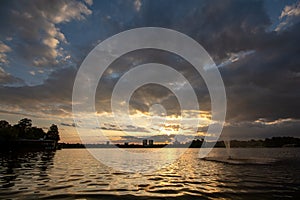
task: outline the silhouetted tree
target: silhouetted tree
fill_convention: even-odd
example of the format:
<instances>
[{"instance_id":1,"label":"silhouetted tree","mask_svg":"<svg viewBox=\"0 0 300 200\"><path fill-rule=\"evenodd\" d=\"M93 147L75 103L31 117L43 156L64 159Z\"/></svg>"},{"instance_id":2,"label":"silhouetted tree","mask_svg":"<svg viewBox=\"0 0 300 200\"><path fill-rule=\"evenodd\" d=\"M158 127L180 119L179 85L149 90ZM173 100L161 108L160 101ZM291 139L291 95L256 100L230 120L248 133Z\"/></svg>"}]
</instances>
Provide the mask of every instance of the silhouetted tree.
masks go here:
<instances>
[{"instance_id":1,"label":"silhouetted tree","mask_svg":"<svg viewBox=\"0 0 300 200\"><path fill-rule=\"evenodd\" d=\"M55 140L57 143L60 139L59 133L57 125L53 124L52 124L49 129L47 133L47 134L46 138L51 140Z\"/></svg>"},{"instance_id":2,"label":"silhouetted tree","mask_svg":"<svg viewBox=\"0 0 300 200\"><path fill-rule=\"evenodd\" d=\"M4 120L1 120L0 123L0 128L8 128L12 126L9 124L10 123Z\"/></svg>"},{"instance_id":3,"label":"silhouetted tree","mask_svg":"<svg viewBox=\"0 0 300 200\"><path fill-rule=\"evenodd\" d=\"M26 139L43 139L46 135L46 133L44 132L42 128L32 127L31 127L27 129L26 134Z\"/></svg>"},{"instance_id":4,"label":"silhouetted tree","mask_svg":"<svg viewBox=\"0 0 300 200\"><path fill-rule=\"evenodd\" d=\"M19 126L25 128L33 126L32 125L32 120L27 118L22 118L24 119L21 119L18 123Z\"/></svg>"},{"instance_id":5,"label":"silhouetted tree","mask_svg":"<svg viewBox=\"0 0 300 200\"><path fill-rule=\"evenodd\" d=\"M10 124L6 121L5 120L1 120L0 123L0 141L7 141L16 140L18 136L18 134L17 130L13 129Z\"/></svg>"},{"instance_id":6,"label":"silhouetted tree","mask_svg":"<svg viewBox=\"0 0 300 200\"><path fill-rule=\"evenodd\" d=\"M31 128L32 124L32 120L27 118L24 118L20 120L17 125L14 126L14 128L18 129L20 139L21 138L28 138L26 134L27 131Z\"/></svg>"}]
</instances>

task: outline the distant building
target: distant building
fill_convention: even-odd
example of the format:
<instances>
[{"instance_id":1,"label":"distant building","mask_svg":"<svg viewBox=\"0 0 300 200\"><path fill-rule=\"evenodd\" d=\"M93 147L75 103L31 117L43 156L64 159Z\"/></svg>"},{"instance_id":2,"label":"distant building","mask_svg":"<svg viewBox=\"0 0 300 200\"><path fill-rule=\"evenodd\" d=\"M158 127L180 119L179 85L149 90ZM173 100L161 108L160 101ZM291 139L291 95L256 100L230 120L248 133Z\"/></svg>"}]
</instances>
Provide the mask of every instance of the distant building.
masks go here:
<instances>
[{"instance_id":1,"label":"distant building","mask_svg":"<svg viewBox=\"0 0 300 200\"><path fill-rule=\"evenodd\" d=\"M149 140L149 146L153 146L154 142L153 140Z\"/></svg>"},{"instance_id":2,"label":"distant building","mask_svg":"<svg viewBox=\"0 0 300 200\"><path fill-rule=\"evenodd\" d=\"M143 146L147 146L148 142L146 138L145 140L141 141L143 142Z\"/></svg>"}]
</instances>

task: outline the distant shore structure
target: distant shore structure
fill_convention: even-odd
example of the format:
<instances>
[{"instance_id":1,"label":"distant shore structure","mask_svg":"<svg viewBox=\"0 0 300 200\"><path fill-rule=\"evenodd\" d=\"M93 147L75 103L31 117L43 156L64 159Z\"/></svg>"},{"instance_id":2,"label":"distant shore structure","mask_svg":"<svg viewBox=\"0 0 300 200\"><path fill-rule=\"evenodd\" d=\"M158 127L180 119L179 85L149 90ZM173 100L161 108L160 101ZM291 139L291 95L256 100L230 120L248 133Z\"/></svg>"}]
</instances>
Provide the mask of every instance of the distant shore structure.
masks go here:
<instances>
[{"instance_id":1,"label":"distant shore structure","mask_svg":"<svg viewBox=\"0 0 300 200\"><path fill-rule=\"evenodd\" d=\"M143 146L147 146L148 144L148 140L146 139L145 138L142 142Z\"/></svg>"},{"instance_id":2,"label":"distant shore structure","mask_svg":"<svg viewBox=\"0 0 300 200\"><path fill-rule=\"evenodd\" d=\"M149 140L149 146L153 146L154 145L154 141L153 140Z\"/></svg>"},{"instance_id":3,"label":"distant shore structure","mask_svg":"<svg viewBox=\"0 0 300 200\"><path fill-rule=\"evenodd\" d=\"M147 146L154 146L154 140L150 140L148 141L147 139L143 139L145 140L142 140L142 146L146 147Z\"/></svg>"}]
</instances>

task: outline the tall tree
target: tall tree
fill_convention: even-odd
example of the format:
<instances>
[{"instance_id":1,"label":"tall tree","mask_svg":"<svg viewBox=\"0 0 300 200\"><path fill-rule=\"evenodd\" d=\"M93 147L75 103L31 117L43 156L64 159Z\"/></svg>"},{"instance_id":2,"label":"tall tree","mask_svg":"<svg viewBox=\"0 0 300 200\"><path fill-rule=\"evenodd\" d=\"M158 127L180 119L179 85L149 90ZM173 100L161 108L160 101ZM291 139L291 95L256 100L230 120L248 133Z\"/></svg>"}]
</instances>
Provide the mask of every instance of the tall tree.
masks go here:
<instances>
[{"instance_id":1,"label":"tall tree","mask_svg":"<svg viewBox=\"0 0 300 200\"><path fill-rule=\"evenodd\" d=\"M0 128L8 128L12 126L9 124L10 123L4 120L1 120L0 123Z\"/></svg>"},{"instance_id":2,"label":"tall tree","mask_svg":"<svg viewBox=\"0 0 300 200\"><path fill-rule=\"evenodd\" d=\"M18 136L18 131L12 128L10 124L6 121L5 120L1 120L0 123L0 141L8 142L6 141L16 140Z\"/></svg>"},{"instance_id":3,"label":"tall tree","mask_svg":"<svg viewBox=\"0 0 300 200\"><path fill-rule=\"evenodd\" d=\"M60 138L59 133L57 125L53 124L52 124L49 129L47 133L47 139L54 140L57 142L61 139Z\"/></svg>"},{"instance_id":4,"label":"tall tree","mask_svg":"<svg viewBox=\"0 0 300 200\"><path fill-rule=\"evenodd\" d=\"M32 126L32 120L27 118L25 118L21 119L18 123L18 126L24 129L28 128Z\"/></svg>"},{"instance_id":5,"label":"tall tree","mask_svg":"<svg viewBox=\"0 0 300 200\"><path fill-rule=\"evenodd\" d=\"M19 137L22 138L28 138L26 134L26 132L28 132L32 125L32 120L27 118L24 118L20 120L16 126L13 126L18 129L19 133Z\"/></svg>"}]
</instances>

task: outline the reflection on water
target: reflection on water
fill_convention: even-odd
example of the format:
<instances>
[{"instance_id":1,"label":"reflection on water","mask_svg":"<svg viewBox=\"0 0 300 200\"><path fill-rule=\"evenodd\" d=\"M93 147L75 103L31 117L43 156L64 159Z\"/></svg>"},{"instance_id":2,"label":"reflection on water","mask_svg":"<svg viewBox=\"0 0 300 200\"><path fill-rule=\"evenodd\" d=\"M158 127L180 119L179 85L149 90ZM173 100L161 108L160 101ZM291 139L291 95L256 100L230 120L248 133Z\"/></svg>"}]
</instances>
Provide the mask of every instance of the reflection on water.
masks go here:
<instances>
[{"instance_id":1,"label":"reflection on water","mask_svg":"<svg viewBox=\"0 0 300 200\"><path fill-rule=\"evenodd\" d=\"M91 148L89 150L96 159L102 163L115 169L121 171L126 172L147 173L145 172L151 173L158 170L163 167L173 163L187 150L184 148L135 148L137 149L129 148L109 148L103 149Z\"/></svg>"},{"instance_id":2,"label":"reflection on water","mask_svg":"<svg viewBox=\"0 0 300 200\"><path fill-rule=\"evenodd\" d=\"M31 152L5 155L1 154L0 179L0 199L33 199L37 198L56 199L103 199L110 199L121 195L123 199L137 198L146 199L163 197L167 198L188 199L193 197L207 199L215 198L232 199L269 199L296 198L300 193L300 149L292 148L283 148L279 149L231 149L232 156L238 158L245 158L272 159L277 161L263 165L234 165L222 162L215 162L199 159L197 149L190 149L173 163L155 172L142 174L121 172L102 164L91 156L86 149L65 149L55 152ZM155 157L137 165L148 167L159 161L154 159L164 159L181 150L175 149L165 149L165 156ZM221 157L226 154L226 149L214 149L209 157ZM106 153L108 149L97 149ZM144 148L137 151L145 151Z\"/></svg>"},{"instance_id":3,"label":"reflection on water","mask_svg":"<svg viewBox=\"0 0 300 200\"><path fill-rule=\"evenodd\" d=\"M35 193L36 186L35 183L38 183L38 185L42 185L49 181L49 175L47 170L53 163L54 152L21 152L17 153L1 153L0 174L0 183L2 187L0 194L0 198L3 195L8 198L12 195L16 195L22 197L23 193Z\"/></svg>"}]
</instances>

